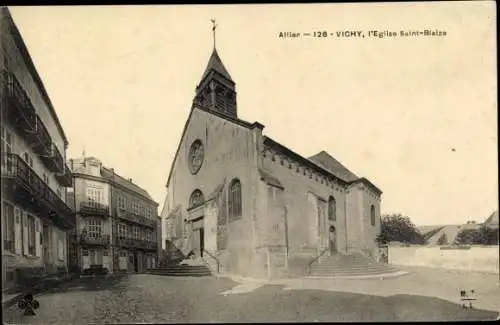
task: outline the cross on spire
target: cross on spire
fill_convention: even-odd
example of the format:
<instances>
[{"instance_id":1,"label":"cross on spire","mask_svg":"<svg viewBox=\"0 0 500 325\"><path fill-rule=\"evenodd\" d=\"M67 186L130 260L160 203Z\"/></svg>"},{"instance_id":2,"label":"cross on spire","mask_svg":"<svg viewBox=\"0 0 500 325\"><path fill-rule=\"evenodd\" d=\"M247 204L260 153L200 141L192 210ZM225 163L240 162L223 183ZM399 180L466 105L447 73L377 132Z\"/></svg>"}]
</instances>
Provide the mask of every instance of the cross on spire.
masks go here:
<instances>
[{"instance_id":1,"label":"cross on spire","mask_svg":"<svg viewBox=\"0 0 500 325\"><path fill-rule=\"evenodd\" d=\"M212 24L213 40L213 46L215 50L216 44L216 35L215 30L216 32L216 27L217 27L215 19L211 19Z\"/></svg>"}]
</instances>

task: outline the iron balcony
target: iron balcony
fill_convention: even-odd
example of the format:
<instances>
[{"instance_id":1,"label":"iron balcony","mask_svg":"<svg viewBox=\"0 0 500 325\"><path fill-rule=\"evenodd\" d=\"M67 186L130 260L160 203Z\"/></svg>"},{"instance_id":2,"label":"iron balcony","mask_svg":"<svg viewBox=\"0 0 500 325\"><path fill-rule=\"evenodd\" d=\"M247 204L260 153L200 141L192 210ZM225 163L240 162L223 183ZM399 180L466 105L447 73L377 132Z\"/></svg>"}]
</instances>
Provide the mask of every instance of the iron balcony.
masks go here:
<instances>
[{"instance_id":1,"label":"iron balcony","mask_svg":"<svg viewBox=\"0 0 500 325\"><path fill-rule=\"evenodd\" d=\"M143 226L154 228L156 227L156 223L155 221L139 215L135 213L119 208L117 208L117 214L118 218Z\"/></svg>"},{"instance_id":2,"label":"iron balcony","mask_svg":"<svg viewBox=\"0 0 500 325\"><path fill-rule=\"evenodd\" d=\"M3 188L5 195L10 196L14 201L28 210L50 219L53 222L61 227L69 229L75 226L76 222L76 217L71 209L36 173L33 169L16 154L1 153L2 161L6 164L1 168L1 173Z\"/></svg>"},{"instance_id":3,"label":"iron balcony","mask_svg":"<svg viewBox=\"0 0 500 325\"><path fill-rule=\"evenodd\" d=\"M106 246L110 244L110 236L106 234L105 235L95 236L85 236L81 237L81 242L83 245L102 246Z\"/></svg>"},{"instance_id":4,"label":"iron balcony","mask_svg":"<svg viewBox=\"0 0 500 325\"><path fill-rule=\"evenodd\" d=\"M65 166L63 157L58 149L55 145L56 144L52 143L51 148L48 154L46 155L41 155L41 158L44 164L51 172L58 173L63 173L65 170Z\"/></svg>"},{"instance_id":5,"label":"iron balcony","mask_svg":"<svg viewBox=\"0 0 500 325\"><path fill-rule=\"evenodd\" d=\"M122 237L118 237L117 240L117 245L121 247L136 249L149 250L156 250L157 248L157 243L156 241L146 240L137 239Z\"/></svg>"},{"instance_id":6,"label":"iron balcony","mask_svg":"<svg viewBox=\"0 0 500 325\"><path fill-rule=\"evenodd\" d=\"M30 132L33 133L36 129L36 112L27 94L22 87L15 76L4 69L2 69L1 74L2 93L5 101L3 107L6 119L22 136L27 137Z\"/></svg>"},{"instance_id":7,"label":"iron balcony","mask_svg":"<svg viewBox=\"0 0 500 325\"><path fill-rule=\"evenodd\" d=\"M67 165L64 165L63 171L60 173L56 173L55 176L58 182L63 186L67 187L71 187L73 183L73 178L72 173L70 169Z\"/></svg>"},{"instance_id":8,"label":"iron balcony","mask_svg":"<svg viewBox=\"0 0 500 325\"><path fill-rule=\"evenodd\" d=\"M107 205L95 202L81 202L80 204L80 208L79 210L80 214L90 215L109 216L109 206Z\"/></svg>"}]
</instances>

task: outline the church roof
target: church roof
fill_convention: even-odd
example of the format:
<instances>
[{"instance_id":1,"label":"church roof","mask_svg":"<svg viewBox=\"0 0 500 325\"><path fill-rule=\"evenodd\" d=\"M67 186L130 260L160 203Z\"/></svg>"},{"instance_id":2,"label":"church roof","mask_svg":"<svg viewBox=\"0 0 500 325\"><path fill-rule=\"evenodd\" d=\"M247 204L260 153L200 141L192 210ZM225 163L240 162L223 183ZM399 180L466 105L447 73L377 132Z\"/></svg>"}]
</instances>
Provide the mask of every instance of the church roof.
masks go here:
<instances>
[{"instance_id":1,"label":"church roof","mask_svg":"<svg viewBox=\"0 0 500 325\"><path fill-rule=\"evenodd\" d=\"M498 226L499 225L498 212L499 211L495 211L488 217L484 223L485 225L489 226L494 225Z\"/></svg>"},{"instance_id":2,"label":"church roof","mask_svg":"<svg viewBox=\"0 0 500 325\"><path fill-rule=\"evenodd\" d=\"M205 79L209 74L212 70L218 73L224 77L232 82L234 82L233 81L227 70L224 66L221 59L220 58L216 49L214 49L212 53L204 73L201 80Z\"/></svg>"},{"instance_id":3,"label":"church roof","mask_svg":"<svg viewBox=\"0 0 500 325\"><path fill-rule=\"evenodd\" d=\"M321 166L326 169L339 178L344 180L348 182L353 181L359 179L356 175L348 169L337 160L325 151L322 151L317 154L308 158L310 160Z\"/></svg>"}]
</instances>

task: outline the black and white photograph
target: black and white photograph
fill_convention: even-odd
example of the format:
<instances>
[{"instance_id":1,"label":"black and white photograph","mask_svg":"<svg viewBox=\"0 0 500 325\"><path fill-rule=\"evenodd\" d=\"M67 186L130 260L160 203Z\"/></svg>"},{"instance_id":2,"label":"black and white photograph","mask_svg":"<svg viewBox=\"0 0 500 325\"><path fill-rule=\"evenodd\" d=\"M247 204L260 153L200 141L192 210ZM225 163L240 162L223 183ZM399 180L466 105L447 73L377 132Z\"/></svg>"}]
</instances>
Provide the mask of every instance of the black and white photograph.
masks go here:
<instances>
[{"instance_id":1,"label":"black and white photograph","mask_svg":"<svg viewBox=\"0 0 500 325\"><path fill-rule=\"evenodd\" d=\"M425 1L415 2L148 5L0 6L0 32L2 315L4 324L56 325L202 323L494 321L500 314L496 3L492 1Z\"/></svg>"}]
</instances>

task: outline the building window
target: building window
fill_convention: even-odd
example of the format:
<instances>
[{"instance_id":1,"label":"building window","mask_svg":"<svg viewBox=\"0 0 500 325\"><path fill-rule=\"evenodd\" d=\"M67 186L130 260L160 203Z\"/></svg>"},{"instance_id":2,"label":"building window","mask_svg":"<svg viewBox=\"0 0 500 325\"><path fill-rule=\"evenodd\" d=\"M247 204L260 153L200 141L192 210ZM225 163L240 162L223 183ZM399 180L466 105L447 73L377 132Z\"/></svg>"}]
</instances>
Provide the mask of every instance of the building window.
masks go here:
<instances>
[{"instance_id":1,"label":"building window","mask_svg":"<svg viewBox=\"0 0 500 325\"><path fill-rule=\"evenodd\" d=\"M28 251L29 255L36 255L35 233L35 219L33 215L28 215Z\"/></svg>"},{"instance_id":2,"label":"building window","mask_svg":"<svg viewBox=\"0 0 500 325\"><path fill-rule=\"evenodd\" d=\"M140 239L140 228L136 226L134 226L133 231L133 238L136 239Z\"/></svg>"},{"instance_id":3,"label":"building window","mask_svg":"<svg viewBox=\"0 0 500 325\"><path fill-rule=\"evenodd\" d=\"M103 223L102 225L102 220L97 218L91 218L87 219L87 236L92 238L101 237L102 233Z\"/></svg>"},{"instance_id":4,"label":"building window","mask_svg":"<svg viewBox=\"0 0 500 325\"><path fill-rule=\"evenodd\" d=\"M376 218L375 214L375 209L374 205L371 205L370 210L371 225L374 226L375 226L376 221L375 223Z\"/></svg>"},{"instance_id":5,"label":"building window","mask_svg":"<svg viewBox=\"0 0 500 325\"><path fill-rule=\"evenodd\" d=\"M127 236L127 225L123 223L119 223L118 226L118 230L119 238L126 238Z\"/></svg>"},{"instance_id":6,"label":"building window","mask_svg":"<svg viewBox=\"0 0 500 325\"><path fill-rule=\"evenodd\" d=\"M336 202L334 197L332 196L330 196L328 203L328 219L332 221L336 221Z\"/></svg>"},{"instance_id":7,"label":"building window","mask_svg":"<svg viewBox=\"0 0 500 325\"><path fill-rule=\"evenodd\" d=\"M191 208L195 208L200 206L203 205L205 201L204 196L204 195L201 190L197 189L193 191L190 197L188 207Z\"/></svg>"},{"instance_id":8,"label":"building window","mask_svg":"<svg viewBox=\"0 0 500 325\"><path fill-rule=\"evenodd\" d=\"M3 233L4 249L11 252L15 253L15 239L14 206L9 203L4 201L3 206L2 219L4 220L4 224L2 225Z\"/></svg>"},{"instance_id":9,"label":"building window","mask_svg":"<svg viewBox=\"0 0 500 325\"><path fill-rule=\"evenodd\" d=\"M87 188L87 200L89 205L98 207L97 206L101 205L104 200L104 195L102 190L101 189Z\"/></svg>"},{"instance_id":10,"label":"building window","mask_svg":"<svg viewBox=\"0 0 500 325\"><path fill-rule=\"evenodd\" d=\"M118 208L121 210L126 210L126 198L125 196L119 195L118 198Z\"/></svg>"},{"instance_id":11,"label":"building window","mask_svg":"<svg viewBox=\"0 0 500 325\"><path fill-rule=\"evenodd\" d=\"M231 183L229 189L229 196L228 200L229 212L229 219L237 219L242 216L242 201L241 184L239 180L238 179L234 179Z\"/></svg>"}]
</instances>

